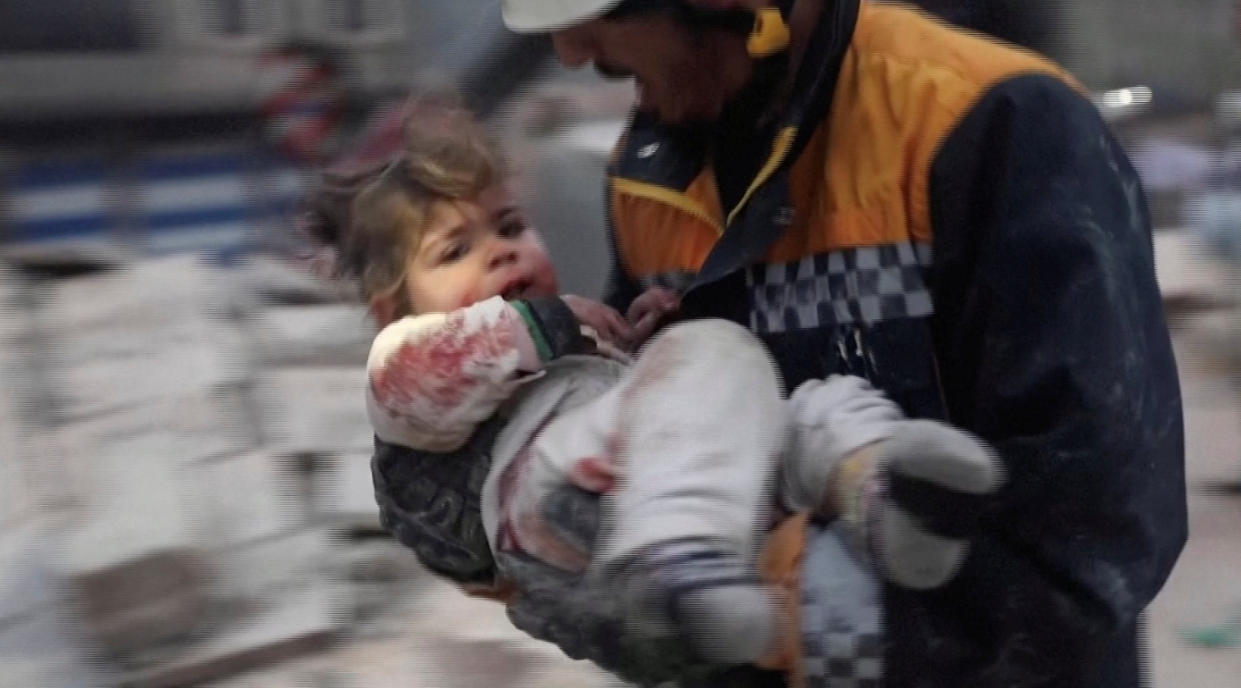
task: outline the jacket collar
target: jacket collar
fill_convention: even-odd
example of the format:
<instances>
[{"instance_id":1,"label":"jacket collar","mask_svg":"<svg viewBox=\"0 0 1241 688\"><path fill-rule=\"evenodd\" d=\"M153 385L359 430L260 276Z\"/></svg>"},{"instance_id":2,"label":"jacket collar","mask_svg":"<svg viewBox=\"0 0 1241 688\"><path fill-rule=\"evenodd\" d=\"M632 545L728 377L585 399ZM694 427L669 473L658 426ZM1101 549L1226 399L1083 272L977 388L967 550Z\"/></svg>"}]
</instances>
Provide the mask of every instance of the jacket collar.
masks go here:
<instances>
[{"instance_id":1,"label":"jacket collar","mask_svg":"<svg viewBox=\"0 0 1241 688\"><path fill-rule=\"evenodd\" d=\"M860 0L824 0L825 6L818 25L812 34L783 111L779 116L770 156L756 178L758 184L795 159L829 110L842 59L854 32ZM654 117L634 111L625 137L609 171L612 176L683 192L701 172L707 158L709 133L701 127L670 126L660 123Z\"/></svg>"},{"instance_id":2,"label":"jacket collar","mask_svg":"<svg viewBox=\"0 0 1241 688\"><path fill-rule=\"evenodd\" d=\"M758 262L793 220L789 195L789 170L819 126L828 116L844 56L852 40L857 20L860 0L825 0L825 6L818 26L813 33L771 145L771 152L737 205L726 212L724 233L704 263L690 291L702 285L712 283L745 266Z\"/></svg>"}]
</instances>

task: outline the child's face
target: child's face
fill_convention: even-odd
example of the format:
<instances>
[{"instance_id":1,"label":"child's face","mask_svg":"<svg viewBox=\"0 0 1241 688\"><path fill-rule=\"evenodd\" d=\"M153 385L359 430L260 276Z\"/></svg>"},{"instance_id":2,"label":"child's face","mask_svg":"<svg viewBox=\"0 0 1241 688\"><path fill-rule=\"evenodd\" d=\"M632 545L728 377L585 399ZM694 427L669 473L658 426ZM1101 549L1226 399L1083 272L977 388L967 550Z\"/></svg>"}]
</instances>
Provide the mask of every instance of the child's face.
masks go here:
<instances>
[{"instance_id":1,"label":"child's face","mask_svg":"<svg viewBox=\"0 0 1241 688\"><path fill-rule=\"evenodd\" d=\"M469 201L438 201L432 205L420 243L408 266L406 285L408 301L415 313L445 312L470 305L496 295L510 299L549 296L558 294L557 277L541 239L503 185L493 185Z\"/></svg>"}]
</instances>

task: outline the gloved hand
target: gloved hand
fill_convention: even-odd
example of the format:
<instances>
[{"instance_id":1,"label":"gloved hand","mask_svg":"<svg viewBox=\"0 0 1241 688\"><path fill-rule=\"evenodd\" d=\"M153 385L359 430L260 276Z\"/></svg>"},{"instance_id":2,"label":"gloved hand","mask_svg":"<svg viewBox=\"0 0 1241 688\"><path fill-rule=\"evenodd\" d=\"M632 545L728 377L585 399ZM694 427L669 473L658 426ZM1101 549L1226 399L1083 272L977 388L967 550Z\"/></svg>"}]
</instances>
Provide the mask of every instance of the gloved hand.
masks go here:
<instances>
[{"instance_id":1,"label":"gloved hand","mask_svg":"<svg viewBox=\"0 0 1241 688\"><path fill-rule=\"evenodd\" d=\"M908 588L927 589L941 586L952 578L967 555L972 526L982 508L982 497L996 491L1004 479L999 457L979 439L962 430L934 421L905 419L897 406L862 378L835 376L805 383L796 390L789 401L794 418L793 441L782 466L781 491L785 506L795 511L811 511L840 518L852 536L853 543L890 581Z\"/></svg>"}]
</instances>

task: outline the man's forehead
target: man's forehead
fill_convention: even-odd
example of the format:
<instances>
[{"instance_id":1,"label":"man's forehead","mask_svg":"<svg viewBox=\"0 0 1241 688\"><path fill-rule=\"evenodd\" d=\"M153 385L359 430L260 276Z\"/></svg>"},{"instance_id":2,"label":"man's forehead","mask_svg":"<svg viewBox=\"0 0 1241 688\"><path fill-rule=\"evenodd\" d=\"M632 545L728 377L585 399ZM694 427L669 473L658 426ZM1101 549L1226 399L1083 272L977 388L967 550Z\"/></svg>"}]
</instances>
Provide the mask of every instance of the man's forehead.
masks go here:
<instances>
[{"instance_id":1,"label":"man's forehead","mask_svg":"<svg viewBox=\"0 0 1241 688\"><path fill-rule=\"evenodd\" d=\"M621 0L600 17L605 20L613 20L622 19L630 16L662 10L666 10L682 4L676 0Z\"/></svg>"}]
</instances>

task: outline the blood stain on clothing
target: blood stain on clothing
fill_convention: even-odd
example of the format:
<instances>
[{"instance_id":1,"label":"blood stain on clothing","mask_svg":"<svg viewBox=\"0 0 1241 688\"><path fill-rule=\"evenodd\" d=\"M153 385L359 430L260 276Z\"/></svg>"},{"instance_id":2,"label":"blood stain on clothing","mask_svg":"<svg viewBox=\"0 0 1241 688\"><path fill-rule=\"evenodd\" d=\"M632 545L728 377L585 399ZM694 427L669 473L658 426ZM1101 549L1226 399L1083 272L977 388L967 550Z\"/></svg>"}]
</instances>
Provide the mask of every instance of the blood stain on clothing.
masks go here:
<instances>
[{"instance_id":1,"label":"blood stain on clothing","mask_svg":"<svg viewBox=\"0 0 1241 688\"><path fill-rule=\"evenodd\" d=\"M480 381L481 373L501 358L511 353L514 347L512 329L507 323L487 324L467 330L464 313L454 312L443 326L416 340L403 342L398 350L378 369L373 371L371 383L375 399L394 417L405 414L401 412L414 404L449 409L459 406Z\"/></svg>"}]
</instances>

